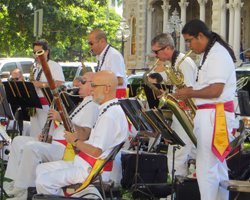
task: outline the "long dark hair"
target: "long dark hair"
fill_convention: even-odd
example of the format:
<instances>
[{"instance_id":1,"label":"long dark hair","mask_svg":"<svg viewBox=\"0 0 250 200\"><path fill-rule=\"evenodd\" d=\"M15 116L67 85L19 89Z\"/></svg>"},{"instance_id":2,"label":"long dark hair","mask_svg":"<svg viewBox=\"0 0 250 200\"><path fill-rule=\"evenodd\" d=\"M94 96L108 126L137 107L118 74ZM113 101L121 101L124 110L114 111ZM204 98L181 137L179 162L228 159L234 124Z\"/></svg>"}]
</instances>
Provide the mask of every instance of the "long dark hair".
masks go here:
<instances>
[{"instance_id":1,"label":"long dark hair","mask_svg":"<svg viewBox=\"0 0 250 200\"><path fill-rule=\"evenodd\" d=\"M204 22L198 19L194 19L185 24L185 25L182 30L182 34L188 34L191 36L197 37L200 32L204 34L208 39L209 37L210 44L212 41L216 41L218 42L227 49L227 50L232 58L234 62L236 62L236 58L233 50L229 44L224 41L221 37L221 36L214 32L210 31Z\"/></svg>"}]
</instances>

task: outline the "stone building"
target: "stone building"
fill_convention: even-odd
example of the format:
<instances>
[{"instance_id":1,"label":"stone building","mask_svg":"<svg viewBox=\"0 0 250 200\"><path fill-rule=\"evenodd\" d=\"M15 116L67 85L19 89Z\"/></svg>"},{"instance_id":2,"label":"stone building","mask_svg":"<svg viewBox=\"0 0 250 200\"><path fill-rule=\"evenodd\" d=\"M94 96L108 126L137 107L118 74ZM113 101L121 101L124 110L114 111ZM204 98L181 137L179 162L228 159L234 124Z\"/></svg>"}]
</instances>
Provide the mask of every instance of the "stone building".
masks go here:
<instances>
[{"instance_id":1,"label":"stone building","mask_svg":"<svg viewBox=\"0 0 250 200\"><path fill-rule=\"evenodd\" d=\"M127 68L129 73L131 69L147 68L150 62L151 46L151 39L158 34L164 32L171 32L175 39L177 48L182 52L186 52L187 49L183 38L180 33L181 29L186 22L192 19L200 19L206 22L210 29L219 34L232 46L238 59L240 58L240 49L246 50L250 48L250 0L144 0L140 1L136 0L123 0L123 16L126 20L130 28L130 36L125 44L125 48L124 55Z\"/></svg>"}]
</instances>

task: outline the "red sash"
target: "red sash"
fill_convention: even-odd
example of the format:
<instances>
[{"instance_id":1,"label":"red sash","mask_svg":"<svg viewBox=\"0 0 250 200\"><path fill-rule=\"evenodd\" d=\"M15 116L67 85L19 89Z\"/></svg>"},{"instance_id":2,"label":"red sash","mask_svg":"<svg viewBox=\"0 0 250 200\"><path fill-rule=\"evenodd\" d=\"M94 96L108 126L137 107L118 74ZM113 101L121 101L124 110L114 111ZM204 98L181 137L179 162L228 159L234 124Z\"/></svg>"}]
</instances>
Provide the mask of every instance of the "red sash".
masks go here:
<instances>
[{"instance_id":1,"label":"red sash","mask_svg":"<svg viewBox=\"0 0 250 200\"><path fill-rule=\"evenodd\" d=\"M116 98L121 99L121 98L125 98L126 96L126 88L120 88L116 89Z\"/></svg>"},{"instance_id":2,"label":"red sash","mask_svg":"<svg viewBox=\"0 0 250 200\"><path fill-rule=\"evenodd\" d=\"M213 137L212 146L212 151L218 159L222 162L224 161L224 160L230 152L232 148L230 145L228 136L226 120L225 111L230 112L234 112L234 106L233 101L227 101L229 102L214 104L205 104L197 106L198 109L216 109L214 127Z\"/></svg>"},{"instance_id":3,"label":"red sash","mask_svg":"<svg viewBox=\"0 0 250 200\"><path fill-rule=\"evenodd\" d=\"M81 151L78 155L87 162L93 167L97 159L96 159ZM104 167L104 170L102 171L111 171L113 166L113 161L109 161Z\"/></svg>"},{"instance_id":4,"label":"red sash","mask_svg":"<svg viewBox=\"0 0 250 200\"><path fill-rule=\"evenodd\" d=\"M41 105L49 105L49 104L46 98L45 97L41 97L39 98Z\"/></svg>"}]
</instances>

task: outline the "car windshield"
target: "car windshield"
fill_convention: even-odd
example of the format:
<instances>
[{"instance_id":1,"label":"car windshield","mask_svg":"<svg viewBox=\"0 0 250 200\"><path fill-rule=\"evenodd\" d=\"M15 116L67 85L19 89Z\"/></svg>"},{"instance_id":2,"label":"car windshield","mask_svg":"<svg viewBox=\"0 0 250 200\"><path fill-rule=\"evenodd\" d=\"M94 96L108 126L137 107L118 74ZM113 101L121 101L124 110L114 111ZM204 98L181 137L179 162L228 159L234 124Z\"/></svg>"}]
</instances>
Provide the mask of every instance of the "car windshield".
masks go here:
<instances>
[{"instance_id":1,"label":"car windshield","mask_svg":"<svg viewBox=\"0 0 250 200\"><path fill-rule=\"evenodd\" d=\"M62 67L65 79L65 81L73 81L73 79L74 79L78 68L76 67L75 67L67 66L69 67L65 66L63 67Z\"/></svg>"}]
</instances>

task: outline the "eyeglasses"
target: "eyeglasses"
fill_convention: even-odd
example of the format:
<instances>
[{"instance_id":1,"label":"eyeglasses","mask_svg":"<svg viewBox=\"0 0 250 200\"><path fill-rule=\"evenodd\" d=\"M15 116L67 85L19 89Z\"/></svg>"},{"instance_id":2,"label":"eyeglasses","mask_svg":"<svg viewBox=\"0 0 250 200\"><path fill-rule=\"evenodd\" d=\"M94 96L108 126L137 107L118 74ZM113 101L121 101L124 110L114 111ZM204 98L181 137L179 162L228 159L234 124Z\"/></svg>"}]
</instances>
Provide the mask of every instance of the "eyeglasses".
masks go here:
<instances>
[{"instance_id":1,"label":"eyeglasses","mask_svg":"<svg viewBox=\"0 0 250 200\"><path fill-rule=\"evenodd\" d=\"M185 39L185 43L186 43L190 44L195 37L190 37L192 38Z\"/></svg>"},{"instance_id":2,"label":"eyeglasses","mask_svg":"<svg viewBox=\"0 0 250 200\"><path fill-rule=\"evenodd\" d=\"M168 46L165 46L157 50L152 50L153 53L157 55L158 55L158 53L162 50L163 50Z\"/></svg>"},{"instance_id":3,"label":"eyeglasses","mask_svg":"<svg viewBox=\"0 0 250 200\"><path fill-rule=\"evenodd\" d=\"M101 86L108 86L110 85L103 84L99 84L91 83L91 87L94 88Z\"/></svg>"},{"instance_id":4,"label":"eyeglasses","mask_svg":"<svg viewBox=\"0 0 250 200\"><path fill-rule=\"evenodd\" d=\"M89 40L88 45L92 46L99 41L95 42L90 41Z\"/></svg>"}]
</instances>

